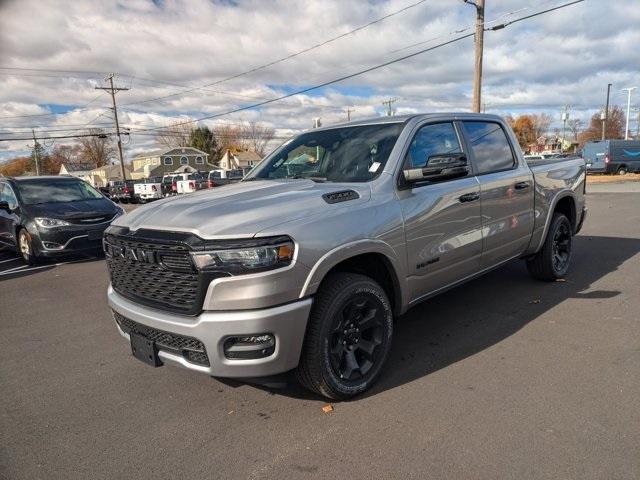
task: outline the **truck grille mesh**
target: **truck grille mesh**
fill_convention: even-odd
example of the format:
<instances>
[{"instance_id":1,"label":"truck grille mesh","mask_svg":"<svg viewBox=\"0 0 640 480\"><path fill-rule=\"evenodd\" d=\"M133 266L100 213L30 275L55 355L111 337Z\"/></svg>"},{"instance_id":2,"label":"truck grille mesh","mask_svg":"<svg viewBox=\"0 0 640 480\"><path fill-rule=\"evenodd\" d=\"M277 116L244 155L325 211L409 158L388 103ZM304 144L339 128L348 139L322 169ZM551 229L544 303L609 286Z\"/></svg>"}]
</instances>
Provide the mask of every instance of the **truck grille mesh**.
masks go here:
<instances>
[{"instance_id":1,"label":"truck grille mesh","mask_svg":"<svg viewBox=\"0 0 640 480\"><path fill-rule=\"evenodd\" d=\"M168 332L157 329L141 324L129 319L114 311L113 316L120 327L125 333L129 334L132 332L141 335L154 342L160 350L170 350L178 353L192 363L206 366L210 366L209 360L203 343L195 338Z\"/></svg>"},{"instance_id":2,"label":"truck grille mesh","mask_svg":"<svg viewBox=\"0 0 640 480\"><path fill-rule=\"evenodd\" d=\"M153 243L130 239L125 239L108 233L105 237L106 260L114 290L124 296L149 306L187 314L196 313L201 307L199 284L199 277L193 266L187 245ZM132 250L137 258L131 255Z\"/></svg>"}]
</instances>

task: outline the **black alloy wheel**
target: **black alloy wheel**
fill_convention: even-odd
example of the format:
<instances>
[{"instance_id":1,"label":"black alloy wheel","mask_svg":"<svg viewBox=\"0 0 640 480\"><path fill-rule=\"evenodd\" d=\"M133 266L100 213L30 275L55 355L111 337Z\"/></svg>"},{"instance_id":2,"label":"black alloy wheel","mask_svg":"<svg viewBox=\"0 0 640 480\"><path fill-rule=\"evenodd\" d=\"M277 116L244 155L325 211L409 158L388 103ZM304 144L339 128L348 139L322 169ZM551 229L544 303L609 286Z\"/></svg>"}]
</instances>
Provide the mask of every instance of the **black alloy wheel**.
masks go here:
<instances>
[{"instance_id":1,"label":"black alloy wheel","mask_svg":"<svg viewBox=\"0 0 640 480\"><path fill-rule=\"evenodd\" d=\"M554 271L561 275L566 273L571 254L571 234L569 222L563 222L558 227L555 232L553 237L552 250L553 257L552 258Z\"/></svg>"},{"instance_id":2,"label":"black alloy wheel","mask_svg":"<svg viewBox=\"0 0 640 480\"><path fill-rule=\"evenodd\" d=\"M391 305L383 288L372 279L364 275L354 273L338 272L327 276L316 294L308 322L301 358L296 372L299 380L305 387L330 399L348 399L369 389L379 376L390 350L393 330L393 315Z\"/></svg>"},{"instance_id":3,"label":"black alloy wheel","mask_svg":"<svg viewBox=\"0 0 640 480\"><path fill-rule=\"evenodd\" d=\"M552 218L551 224L544 242L541 249L533 256L527 259L526 264L529 272L535 279L546 281L553 281L565 277L568 271L571 260L573 228L571 223L565 215L560 213L555 213Z\"/></svg>"},{"instance_id":4,"label":"black alloy wheel","mask_svg":"<svg viewBox=\"0 0 640 480\"><path fill-rule=\"evenodd\" d=\"M348 381L358 380L366 376L380 356L384 332L384 312L377 299L370 294L363 293L348 299L334 319L334 325L329 343L331 364L334 373L342 379Z\"/></svg>"}]
</instances>

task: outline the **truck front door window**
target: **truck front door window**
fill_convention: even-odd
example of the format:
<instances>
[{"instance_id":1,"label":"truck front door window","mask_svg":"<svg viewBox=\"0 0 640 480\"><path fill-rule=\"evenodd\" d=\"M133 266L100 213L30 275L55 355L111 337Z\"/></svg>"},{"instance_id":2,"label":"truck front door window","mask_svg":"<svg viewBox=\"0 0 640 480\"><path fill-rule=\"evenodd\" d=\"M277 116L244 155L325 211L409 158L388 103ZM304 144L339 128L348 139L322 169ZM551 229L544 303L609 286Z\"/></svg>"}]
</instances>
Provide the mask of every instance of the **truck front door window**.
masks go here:
<instances>
[{"instance_id":1,"label":"truck front door window","mask_svg":"<svg viewBox=\"0 0 640 480\"><path fill-rule=\"evenodd\" d=\"M414 137L407 152L405 159L405 168L417 168L424 167L429 157L436 155L450 154L455 153L462 153L462 151L458 137L454 127L452 123L446 123L431 124L421 127Z\"/></svg>"}]
</instances>

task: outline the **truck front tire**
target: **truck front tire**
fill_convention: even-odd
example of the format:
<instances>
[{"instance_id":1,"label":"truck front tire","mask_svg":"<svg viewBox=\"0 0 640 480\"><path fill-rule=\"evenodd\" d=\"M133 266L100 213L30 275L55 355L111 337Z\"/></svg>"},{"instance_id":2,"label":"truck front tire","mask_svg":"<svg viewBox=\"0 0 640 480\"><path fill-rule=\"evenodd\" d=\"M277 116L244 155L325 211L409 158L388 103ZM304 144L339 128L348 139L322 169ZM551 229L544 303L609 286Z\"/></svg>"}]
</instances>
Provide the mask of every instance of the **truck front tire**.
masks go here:
<instances>
[{"instance_id":1,"label":"truck front tire","mask_svg":"<svg viewBox=\"0 0 640 480\"><path fill-rule=\"evenodd\" d=\"M300 363L297 369L297 377L304 386L312 391L331 399L348 399L365 391L372 386L379 375L390 350L393 328L393 319L392 308L385 292L380 285L367 276L351 273L336 273L330 275L325 279L316 296L309 320Z\"/></svg>"},{"instance_id":2,"label":"truck front tire","mask_svg":"<svg viewBox=\"0 0 640 480\"><path fill-rule=\"evenodd\" d=\"M544 281L553 281L565 277L568 271L571 255L573 230L570 222L566 216L560 213L555 213L552 218L551 224L544 243L540 251L526 262L527 268L529 272L534 278Z\"/></svg>"}]
</instances>

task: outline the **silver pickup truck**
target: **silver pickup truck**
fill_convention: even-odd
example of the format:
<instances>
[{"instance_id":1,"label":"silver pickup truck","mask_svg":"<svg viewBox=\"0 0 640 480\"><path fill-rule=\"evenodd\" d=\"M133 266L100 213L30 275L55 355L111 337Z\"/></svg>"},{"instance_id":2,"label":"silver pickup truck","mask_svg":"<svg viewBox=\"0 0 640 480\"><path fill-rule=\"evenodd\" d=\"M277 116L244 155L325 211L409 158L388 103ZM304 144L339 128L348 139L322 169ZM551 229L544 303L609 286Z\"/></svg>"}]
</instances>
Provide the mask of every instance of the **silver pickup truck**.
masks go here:
<instances>
[{"instance_id":1,"label":"silver pickup truck","mask_svg":"<svg viewBox=\"0 0 640 480\"><path fill-rule=\"evenodd\" d=\"M563 159L528 167L509 126L499 116L455 113L379 118L311 130L286 142L260 163L239 183L182 197L164 199L121 217L105 232L104 245L111 283L107 296L120 334L129 340L134 357L152 365L174 364L213 376L243 378L269 376L294 369L303 386L334 400L348 398L367 390L379 376L391 347L394 318L426 299L515 259L524 259L532 276L549 282L567 275L573 238L585 219L585 165L582 159Z\"/></svg>"}]
</instances>

